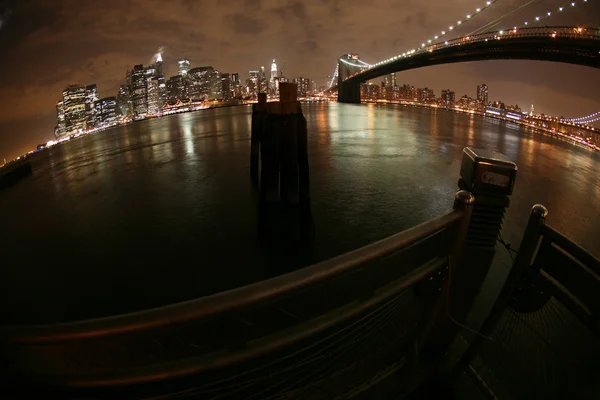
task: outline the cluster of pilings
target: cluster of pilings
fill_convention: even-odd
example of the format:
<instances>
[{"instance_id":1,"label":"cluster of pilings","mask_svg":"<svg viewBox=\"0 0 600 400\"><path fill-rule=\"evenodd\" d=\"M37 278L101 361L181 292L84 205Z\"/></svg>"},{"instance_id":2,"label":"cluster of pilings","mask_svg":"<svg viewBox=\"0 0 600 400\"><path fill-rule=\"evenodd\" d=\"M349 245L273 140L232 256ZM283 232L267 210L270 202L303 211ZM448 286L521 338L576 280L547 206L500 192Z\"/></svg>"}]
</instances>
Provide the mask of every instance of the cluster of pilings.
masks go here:
<instances>
[{"instance_id":1,"label":"cluster of pilings","mask_svg":"<svg viewBox=\"0 0 600 400\"><path fill-rule=\"evenodd\" d=\"M314 236L314 227L310 204L309 173L307 146L307 125L300 104L297 100L297 85L290 83L279 83L280 101L267 103L266 93L259 93L258 103L253 105L251 143L251 159L250 168L252 181L260 190L258 214L260 235L268 237L276 236L308 239Z\"/></svg>"}]
</instances>

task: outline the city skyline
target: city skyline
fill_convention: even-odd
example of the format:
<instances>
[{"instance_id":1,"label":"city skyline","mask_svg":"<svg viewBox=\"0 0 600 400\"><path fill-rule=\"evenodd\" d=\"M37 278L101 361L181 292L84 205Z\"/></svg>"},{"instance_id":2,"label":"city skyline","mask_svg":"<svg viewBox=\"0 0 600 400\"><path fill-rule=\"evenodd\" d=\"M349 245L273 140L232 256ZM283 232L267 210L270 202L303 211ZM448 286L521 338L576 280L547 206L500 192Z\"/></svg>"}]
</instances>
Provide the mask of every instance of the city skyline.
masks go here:
<instances>
[{"instance_id":1,"label":"city skyline","mask_svg":"<svg viewBox=\"0 0 600 400\"><path fill-rule=\"evenodd\" d=\"M0 42L0 52L11 55L0 67L0 100L11 106L0 112L0 156L10 158L52 138L56 121L55 108L57 94L74 81L84 84L97 83L101 97L116 96L126 68L140 63L148 64L159 47L164 47L165 78L175 75L177 67L172 62L186 56L193 66L212 65L222 71L240 73L240 81L245 82L247 72L264 66L268 74L272 57L285 66L284 74L289 77L308 77L318 81L332 75L337 57L349 51L359 53L364 60L373 62L397 53L398 49L409 48L481 1L462 1L450 4L433 1L405 4L397 14L381 11L386 7L398 10L399 5L383 1L368 4L350 1L342 7L335 2L308 5L297 2L277 3L269 1L235 1L230 8L204 4L202 10L182 1L174 1L166 8L157 2L108 2L105 8L85 7L76 2L64 4L35 0L27 8L15 3L9 20L4 14ZM429 87L437 91L451 87L459 98L465 93L474 98L473 87L483 82L496 88L493 98L524 106L534 102L538 112L575 117L600 111L600 102L594 88L600 83L597 71L587 68L555 63L526 61L484 61L424 68L398 74L398 84L409 82L417 87ZM574 22L595 15L589 9L571 15ZM203 24L195 24L198 15L213 15ZM387 33L374 28L389 27ZM490 9L491 19L496 11Z\"/></svg>"}]
</instances>

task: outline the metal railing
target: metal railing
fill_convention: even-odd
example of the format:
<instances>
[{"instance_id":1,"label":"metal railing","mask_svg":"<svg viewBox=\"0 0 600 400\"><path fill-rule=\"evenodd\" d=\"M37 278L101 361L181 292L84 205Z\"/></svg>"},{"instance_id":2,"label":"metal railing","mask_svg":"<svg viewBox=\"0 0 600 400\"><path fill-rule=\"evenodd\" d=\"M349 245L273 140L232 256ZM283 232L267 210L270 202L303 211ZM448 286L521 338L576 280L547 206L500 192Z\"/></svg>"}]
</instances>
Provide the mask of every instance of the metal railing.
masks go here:
<instances>
[{"instance_id":1,"label":"metal railing","mask_svg":"<svg viewBox=\"0 0 600 400\"><path fill-rule=\"evenodd\" d=\"M600 397L600 328L600 261L557 231L546 225L547 209L537 204L533 209L518 253L508 278L496 303L478 335L474 338L459 365L459 370L465 370L493 398L596 398Z\"/></svg>"},{"instance_id":2,"label":"metal railing","mask_svg":"<svg viewBox=\"0 0 600 400\"><path fill-rule=\"evenodd\" d=\"M461 191L457 195L453 212L341 256L272 279L203 298L156 309L100 319L43 326L8 327L0 329L4 375L19 387L66 390L103 397L125 396L140 397L145 390L155 395L185 388L197 395L224 398L276 398L287 395L329 398L327 394L356 393L403 368L422 369L416 362L419 351L440 315L436 311L449 292L445 279L450 259L462 248L467 230L473 198L469 192Z\"/></svg>"},{"instance_id":3,"label":"metal railing","mask_svg":"<svg viewBox=\"0 0 600 400\"><path fill-rule=\"evenodd\" d=\"M442 42L433 43L407 52L384 61L372 65L345 78L344 81L353 78L357 78L373 70L401 60L409 60L416 56L430 53L444 49L456 47L471 44L486 42L528 39L546 39L550 40L563 39L575 39L600 40L600 29L592 28L556 26L558 27L537 27L521 28L514 30L504 30L487 32L458 38Z\"/></svg>"}]
</instances>

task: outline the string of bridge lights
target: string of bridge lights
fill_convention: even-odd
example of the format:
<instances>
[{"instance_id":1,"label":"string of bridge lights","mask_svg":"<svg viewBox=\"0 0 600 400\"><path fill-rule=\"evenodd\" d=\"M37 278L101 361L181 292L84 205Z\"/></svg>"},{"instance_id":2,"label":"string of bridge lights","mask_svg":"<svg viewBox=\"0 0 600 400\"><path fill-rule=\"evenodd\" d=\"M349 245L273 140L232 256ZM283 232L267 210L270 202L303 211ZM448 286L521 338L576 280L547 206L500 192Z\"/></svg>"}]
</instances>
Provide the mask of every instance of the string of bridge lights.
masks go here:
<instances>
[{"instance_id":1,"label":"string of bridge lights","mask_svg":"<svg viewBox=\"0 0 600 400\"><path fill-rule=\"evenodd\" d=\"M578 124L587 124L595 122L600 121L600 111L595 113L594 113L587 116L576 118L570 118L562 119L562 121Z\"/></svg>"},{"instance_id":2,"label":"string of bridge lights","mask_svg":"<svg viewBox=\"0 0 600 400\"><path fill-rule=\"evenodd\" d=\"M550 17L553 15L552 11L548 11L544 14L541 14L537 16L535 16L533 20L529 21L529 20L524 22L524 26L529 26L530 23L534 24L542 20ZM560 13L565 11L576 6L578 2L574 1L562 6L558 7L557 12ZM587 3L589 1L587 0L582 0L583 3ZM516 30L517 28L518 27L513 28Z\"/></svg>"},{"instance_id":3,"label":"string of bridge lights","mask_svg":"<svg viewBox=\"0 0 600 400\"><path fill-rule=\"evenodd\" d=\"M379 66L401 58L409 57L418 51L426 51L428 46L439 40L444 36L447 35L457 27L489 8L499 0L488 0L483 8L477 8L473 14L466 14L466 19L457 21L457 25L450 25L447 30L442 30L439 34L434 36L433 38L421 43L421 46L385 60L365 67L367 69ZM534 24L553 15L553 11L548 11L544 14L537 15L531 22L529 20L524 22L524 26L529 26L530 24ZM576 0L565 5L558 7L557 12L561 13L576 6L578 2ZM511 32L516 32L519 28L516 25ZM579 3L586 3L590 0L580 0ZM497 32L502 36L505 32L501 30ZM449 41L445 41L444 44L448 45Z\"/></svg>"},{"instance_id":4,"label":"string of bridge lights","mask_svg":"<svg viewBox=\"0 0 600 400\"><path fill-rule=\"evenodd\" d=\"M463 20L458 20L456 25L450 25L447 30L443 30L432 38L422 43L420 47L423 48L435 41L438 40L447 35L457 27L470 20L475 16L494 5L498 0L488 0L483 7L478 8L472 13L466 14L465 19ZM397 59L402 57L406 57L412 55L420 48L416 48L408 51L399 55L372 65L371 68Z\"/></svg>"}]
</instances>

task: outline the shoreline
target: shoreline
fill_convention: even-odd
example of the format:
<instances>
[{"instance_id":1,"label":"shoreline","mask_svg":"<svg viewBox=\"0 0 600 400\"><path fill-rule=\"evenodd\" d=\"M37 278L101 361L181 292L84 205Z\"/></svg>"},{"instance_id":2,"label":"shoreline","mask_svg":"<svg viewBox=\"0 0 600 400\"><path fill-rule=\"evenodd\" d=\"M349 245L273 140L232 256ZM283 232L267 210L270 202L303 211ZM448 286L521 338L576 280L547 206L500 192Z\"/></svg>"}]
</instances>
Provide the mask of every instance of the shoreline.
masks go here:
<instances>
[{"instance_id":1,"label":"shoreline","mask_svg":"<svg viewBox=\"0 0 600 400\"><path fill-rule=\"evenodd\" d=\"M474 115L483 118L490 118L506 122L513 123L522 127L533 130L533 133L540 134L562 141L593 152L600 152L600 147L589 143L577 137L550 129L536 126L522 121L504 118L472 110L466 110L458 108L448 108L416 103L409 103L397 100L388 101L374 100L365 100L360 104L391 105L396 105L404 107L420 108L427 109L434 111L438 110L464 114ZM222 108L249 106L257 101L252 101L242 100L237 103L216 104L206 107L191 109L186 108L179 110L156 116L146 117L139 119L134 119L124 122L118 122L112 125L83 132L72 135L66 136L60 139L48 141L42 148L38 148L7 162L6 164L0 165L0 169L24 157L33 155L46 149L86 135L102 132L117 127L158 118L168 117L173 115ZM337 102L328 99L326 100L299 100L303 103L322 103Z\"/></svg>"}]
</instances>

